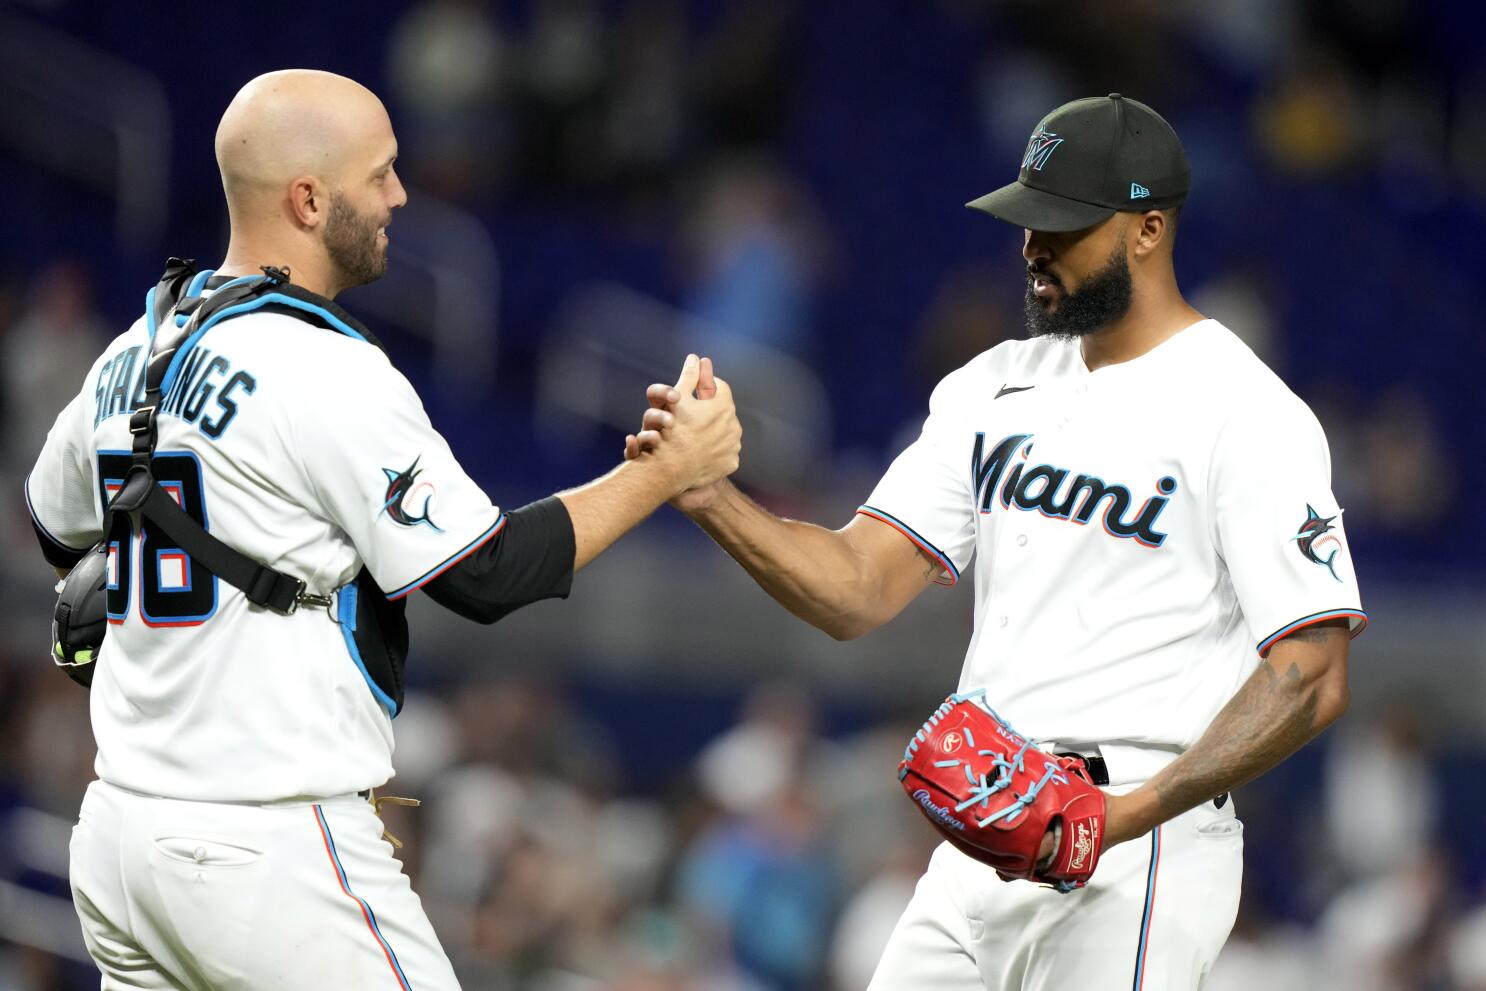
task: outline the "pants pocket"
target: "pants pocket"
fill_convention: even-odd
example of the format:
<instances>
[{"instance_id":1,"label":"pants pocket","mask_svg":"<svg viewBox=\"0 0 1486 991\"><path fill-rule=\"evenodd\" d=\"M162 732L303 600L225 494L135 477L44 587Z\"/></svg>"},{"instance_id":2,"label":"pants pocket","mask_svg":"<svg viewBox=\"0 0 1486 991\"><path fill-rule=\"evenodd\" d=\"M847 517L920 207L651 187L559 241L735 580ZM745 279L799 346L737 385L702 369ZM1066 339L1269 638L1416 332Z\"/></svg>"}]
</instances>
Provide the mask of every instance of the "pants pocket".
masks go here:
<instances>
[{"instance_id":1,"label":"pants pocket","mask_svg":"<svg viewBox=\"0 0 1486 991\"><path fill-rule=\"evenodd\" d=\"M1218 838L1237 836L1241 835L1243 831L1243 823L1236 818L1220 818L1199 825L1197 831L1200 836Z\"/></svg>"},{"instance_id":2,"label":"pants pocket","mask_svg":"<svg viewBox=\"0 0 1486 991\"><path fill-rule=\"evenodd\" d=\"M163 858L190 866L206 868L231 868L251 866L262 859L263 851L235 843L211 838L181 834L168 834L154 837L153 842L154 851Z\"/></svg>"}]
</instances>

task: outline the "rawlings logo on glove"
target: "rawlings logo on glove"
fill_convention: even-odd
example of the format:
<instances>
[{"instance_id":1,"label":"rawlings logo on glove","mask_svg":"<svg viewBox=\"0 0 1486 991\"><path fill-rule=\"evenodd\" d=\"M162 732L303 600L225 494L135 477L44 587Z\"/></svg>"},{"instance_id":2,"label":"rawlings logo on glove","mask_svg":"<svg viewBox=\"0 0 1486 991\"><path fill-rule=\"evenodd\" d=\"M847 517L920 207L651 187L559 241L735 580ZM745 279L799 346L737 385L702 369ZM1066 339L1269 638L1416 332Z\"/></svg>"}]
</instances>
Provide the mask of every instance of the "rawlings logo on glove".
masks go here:
<instances>
[{"instance_id":1,"label":"rawlings logo on glove","mask_svg":"<svg viewBox=\"0 0 1486 991\"><path fill-rule=\"evenodd\" d=\"M1106 796L1091 781L1080 758L1053 756L1035 747L991 711L977 702L985 693L950 696L911 739L899 767L899 779L905 791L939 832L962 852L996 869L1005 879L1027 879L1052 885L1065 894L1086 884L1097 865L1102 846ZM1054 830L1056 842L1052 856L1039 866L1038 853L1048 829Z\"/></svg>"}]
</instances>

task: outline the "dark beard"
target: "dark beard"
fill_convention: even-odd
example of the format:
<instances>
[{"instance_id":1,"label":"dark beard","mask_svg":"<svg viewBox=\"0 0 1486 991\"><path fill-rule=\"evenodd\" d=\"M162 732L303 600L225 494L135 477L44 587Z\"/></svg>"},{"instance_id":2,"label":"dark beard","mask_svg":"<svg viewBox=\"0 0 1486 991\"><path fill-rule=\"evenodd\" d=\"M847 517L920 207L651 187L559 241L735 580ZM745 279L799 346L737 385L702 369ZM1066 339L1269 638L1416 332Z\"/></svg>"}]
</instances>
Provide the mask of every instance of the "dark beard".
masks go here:
<instances>
[{"instance_id":1,"label":"dark beard","mask_svg":"<svg viewBox=\"0 0 1486 991\"><path fill-rule=\"evenodd\" d=\"M1050 273L1029 271L1024 301L1024 310L1028 332L1035 337L1050 337L1057 340L1071 341L1096 332L1123 317L1131 306L1133 290L1131 277L1123 239L1103 269L1088 279L1073 293L1060 293L1056 309L1033 292L1033 274L1040 274L1049 279L1061 290L1063 286Z\"/></svg>"},{"instance_id":2,"label":"dark beard","mask_svg":"<svg viewBox=\"0 0 1486 991\"><path fill-rule=\"evenodd\" d=\"M379 250L377 230L384 225L374 218L359 215L344 197L332 192L330 199L330 211L325 230L325 246L331 260L338 270L340 282L347 288L367 284L384 276L387 266L386 253Z\"/></svg>"}]
</instances>

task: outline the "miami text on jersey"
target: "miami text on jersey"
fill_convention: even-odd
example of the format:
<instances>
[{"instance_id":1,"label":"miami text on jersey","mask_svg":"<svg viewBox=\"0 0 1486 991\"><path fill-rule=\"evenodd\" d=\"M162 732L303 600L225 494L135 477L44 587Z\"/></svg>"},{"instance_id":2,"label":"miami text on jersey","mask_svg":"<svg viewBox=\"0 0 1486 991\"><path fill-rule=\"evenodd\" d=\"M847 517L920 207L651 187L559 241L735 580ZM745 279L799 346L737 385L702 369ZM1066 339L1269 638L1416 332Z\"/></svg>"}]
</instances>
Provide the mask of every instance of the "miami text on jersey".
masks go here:
<instances>
[{"instance_id":1,"label":"miami text on jersey","mask_svg":"<svg viewBox=\"0 0 1486 991\"><path fill-rule=\"evenodd\" d=\"M204 435L214 440L222 436L238 412L238 400L254 393L257 383L255 377L245 371L233 371L229 360L203 347L197 347L187 356L171 390L162 403L161 412L171 414L197 425ZM145 397L147 361L143 360L145 348L139 345L126 349L102 365L95 386L95 427L110 416L130 412L142 405ZM207 414L207 405L214 397L217 404Z\"/></svg>"},{"instance_id":2,"label":"miami text on jersey","mask_svg":"<svg viewBox=\"0 0 1486 991\"><path fill-rule=\"evenodd\" d=\"M989 453L985 453L985 434L977 431L972 452L972 483L981 514L990 514L996 501L1006 508L1039 512L1050 519L1067 520L1085 526L1102 508L1101 523L1105 531L1115 537L1132 538L1146 547L1160 547L1169 535L1155 531L1156 520L1178 487L1175 479L1168 476L1156 481L1157 494L1148 497L1129 523L1124 519L1134 500L1129 487L1106 482L1100 478L1045 464L1028 467L1027 460L1033 448L1030 434L1012 434L1001 440Z\"/></svg>"}]
</instances>

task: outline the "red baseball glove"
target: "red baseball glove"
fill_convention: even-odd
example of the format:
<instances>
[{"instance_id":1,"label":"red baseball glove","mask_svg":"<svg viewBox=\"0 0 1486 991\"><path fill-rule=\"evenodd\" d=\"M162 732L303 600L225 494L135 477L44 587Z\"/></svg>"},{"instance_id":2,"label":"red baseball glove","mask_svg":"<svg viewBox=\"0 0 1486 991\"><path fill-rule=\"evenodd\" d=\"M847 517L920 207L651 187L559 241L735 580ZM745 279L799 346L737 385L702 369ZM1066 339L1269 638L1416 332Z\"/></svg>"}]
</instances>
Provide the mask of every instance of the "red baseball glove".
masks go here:
<instances>
[{"instance_id":1,"label":"red baseball glove","mask_svg":"<svg viewBox=\"0 0 1486 991\"><path fill-rule=\"evenodd\" d=\"M911 739L899 767L899 778L906 793L941 834L964 853L996 869L1004 879L1026 879L1050 884L1066 893L1086 884L1097 864L1103 843L1106 798L1089 778L1081 758L1058 757L1039 750L981 703L984 691L950 696ZM1049 862L1038 868L1038 850L1049 827L1055 828L1056 848Z\"/></svg>"}]
</instances>

